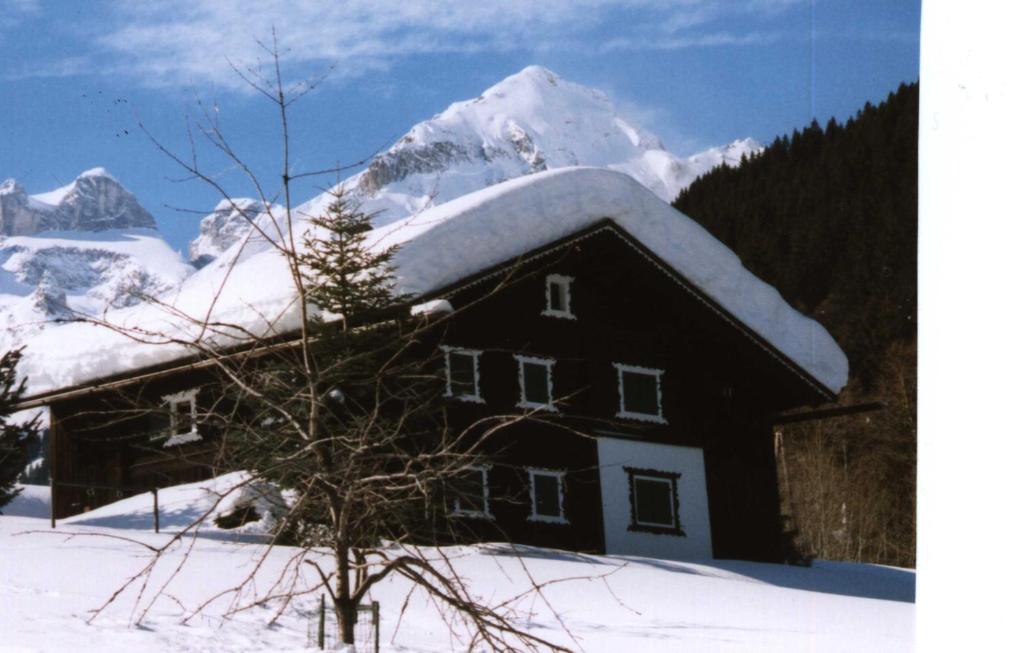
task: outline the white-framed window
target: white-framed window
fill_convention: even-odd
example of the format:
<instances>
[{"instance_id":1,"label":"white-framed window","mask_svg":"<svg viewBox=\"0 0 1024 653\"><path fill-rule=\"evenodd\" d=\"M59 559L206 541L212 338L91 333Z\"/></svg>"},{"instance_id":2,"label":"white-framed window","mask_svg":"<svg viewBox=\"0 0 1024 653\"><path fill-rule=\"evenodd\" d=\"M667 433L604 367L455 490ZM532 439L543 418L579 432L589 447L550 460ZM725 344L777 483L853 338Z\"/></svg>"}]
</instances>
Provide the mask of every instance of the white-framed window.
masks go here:
<instances>
[{"instance_id":1,"label":"white-framed window","mask_svg":"<svg viewBox=\"0 0 1024 653\"><path fill-rule=\"evenodd\" d=\"M625 467L624 471L628 474L629 480L631 519L629 530L686 536L680 525L679 512L678 485L679 474L648 469Z\"/></svg>"},{"instance_id":2,"label":"white-framed window","mask_svg":"<svg viewBox=\"0 0 1024 653\"><path fill-rule=\"evenodd\" d=\"M659 423L667 423L663 416L661 382L665 370L614 363L618 378L619 408L615 417Z\"/></svg>"},{"instance_id":3,"label":"white-framed window","mask_svg":"<svg viewBox=\"0 0 1024 653\"><path fill-rule=\"evenodd\" d=\"M198 415L196 399L198 392L197 388L187 390L161 397L168 413L169 427L167 433L167 439L164 443L164 447L178 445L202 439L198 431ZM153 439L160 439L165 434L160 434Z\"/></svg>"},{"instance_id":4,"label":"white-framed window","mask_svg":"<svg viewBox=\"0 0 1024 653\"><path fill-rule=\"evenodd\" d=\"M539 409L556 411L553 401L553 367L555 363L554 359L517 355L515 357L518 363L518 376L520 392L520 400L517 406L523 408Z\"/></svg>"},{"instance_id":5,"label":"white-framed window","mask_svg":"<svg viewBox=\"0 0 1024 653\"><path fill-rule=\"evenodd\" d=\"M449 484L449 514L455 516L485 518L493 518L489 503L489 486L488 482L489 466L480 465L468 467L455 476Z\"/></svg>"},{"instance_id":6,"label":"white-framed window","mask_svg":"<svg viewBox=\"0 0 1024 653\"><path fill-rule=\"evenodd\" d=\"M532 521L563 524L568 524L564 509L564 471L535 468L528 468L531 509L531 513L528 519Z\"/></svg>"},{"instance_id":7,"label":"white-framed window","mask_svg":"<svg viewBox=\"0 0 1024 653\"><path fill-rule=\"evenodd\" d=\"M558 274L551 274L546 276L545 285L546 306L541 315L569 319L576 319L571 308L571 285L574 278Z\"/></svg>"},{"instance_id":8,"label":"white-framed window","mask_svg":"<svg viewBox=\"0 0 1024 653\"><path fill-rule=\"evenodd\" d=\"M465 401L485 403L480 393L480 383L479 360L482 352L480 350L443 346L442 349L445 353L446 375L446 396Z\"/></svg>"}]
</instances>

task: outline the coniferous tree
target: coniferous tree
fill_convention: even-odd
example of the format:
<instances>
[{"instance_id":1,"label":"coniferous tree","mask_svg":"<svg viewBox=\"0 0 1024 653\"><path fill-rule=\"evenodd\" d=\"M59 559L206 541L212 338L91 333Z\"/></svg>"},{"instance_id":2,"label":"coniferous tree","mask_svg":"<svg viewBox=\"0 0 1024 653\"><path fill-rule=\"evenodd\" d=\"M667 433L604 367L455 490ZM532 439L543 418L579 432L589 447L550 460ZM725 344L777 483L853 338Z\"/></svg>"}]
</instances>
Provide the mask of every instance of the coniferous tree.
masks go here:
<instances>
[{"instance_id":1,"label":"coniferous tree","mask_svg":"<svg viewBox=\"0 0 1024 653\"><path fill-rule=\"evenodd\" d=\"M917 151L918 85L902 85L877 106L867 103L843 124L831 118L823 130L815 120L805 129L776 137L766 149L732 169L717 168L698 179L681 193L674 206L709 230L738 254L747 268L776 287L793 306L820 321L842 346L850 361L850 381L841 398L846 403L881 401L888 406L885 414L784 429L791 491L788 500L810 549L819 555L912 566L914 562L916 432L913 393L916 370Z\"/></svg>"},{"instance_id":2,"label":"coniferous tree","mask_svg":"<svg viewBox=\"0 0 1024 653\"><path fill-rule=\"evenodd\" d=\"M0 359L0 509L21 492L13 486L25 468L29 441L37 432L37 419L25 423L11 423L8 419L25 389L25 379L18 383L16 369L21 357L21 350L13 350L5 353Z\"/></svg>"},{"instance_id":3,"label":"coniferous tree","mask_svg":"<svg viewBox=\"0 0 1024 653\"><path fill-rule=\"evenodd\" d=\"M336 195L324 214L312 219L313 231L306 241L306 248L300 259L306 270L309 296L318 306L340 316L364 315L370 312L377 312L399 303L402 299L394 296L394 269L390 261L397 248L393 247L374 252L367 247L366 235L372 228L373 215L364 213L343 196Z\"/></svg>"}]
</instances>

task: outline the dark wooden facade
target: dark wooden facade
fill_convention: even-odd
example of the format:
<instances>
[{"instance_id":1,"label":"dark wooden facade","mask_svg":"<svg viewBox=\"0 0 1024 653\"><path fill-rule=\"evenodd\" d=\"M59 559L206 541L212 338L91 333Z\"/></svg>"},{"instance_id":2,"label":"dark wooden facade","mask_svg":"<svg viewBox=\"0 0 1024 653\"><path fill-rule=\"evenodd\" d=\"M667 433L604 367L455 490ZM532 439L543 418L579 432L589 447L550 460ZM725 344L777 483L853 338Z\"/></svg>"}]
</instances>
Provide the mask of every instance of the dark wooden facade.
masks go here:
<instances>
[{"instance_id":1,"label":"dark wooden facade","mask_svg":"<svg viewBox=\"0 0 1024 653\"><path fill-rule=\"evenodd\" d=\"M217 436L199 420L197 426L202 440L177 446L166 447L169 421L162 397L193 388L200 389L197 399L201 407L206 394L201 388L211 382L211 374L193 370L187 373L158 377L143 383L129 384L81 397L51 403L51 476L53 480L53 508L55 517L60 518L80 513L130 495L150 490L210 478L213 474Z\"/></svg>"},{"instance_id":2,"label":"dark wooden facade","mask_svg":"<svg viewBox=\"0 0 1024 653\"><path fill-rule=\"evenodd\" d=\"M438 321L438 339L449 346L479 350L479 403L450 399L447 406L451 423L458 428L490 414L521 414L517 354L555 359L551 377L558 412L537 411L536 416L504 428L493 442L499 457L488 475L491 518L457 517L451 521L462 539L503 540L582 551L605 551L602 506L598 437L696 448L703 452L714 557L777 560L781 557L781 524L771 422L780 411L835 399L830 392L609 221L464 280L431 296L448 299L456 311L450 319ZM210 462L216 437L167 450L150 436L161 427L144 408L158 405L161 396L213 382L209 372L187 365L172 373L117 380L117 388L96 384L93 394L69 391L34 400L51 405L54 447L55 511L60 518L116 499L119 490L88 491L75 485L102 484L126 492L196 480L212 473ZM615 363L661 369L662 423L617 418L620 388ZM526 472L528 467L564 470L565 523L531 522ZM546 278L553 273L571 279L571 319L546 315Z\"/></svg>"},{"instance_id":3,"label":"dark wooden facade","mask_svg":"<svg viewBox=\"0 0 1024 653\"><path fill-rule=\"evenodd\" d=\"M771 423L778 411L833 400L830 393L739 323L620 229L608 222L464 283L446 293L457 313L443 336L448 345L480 350L480 393L485 403L451 401L452 423L460 427L488 414L520 414L516 353L554 359L553 378L559 413L508 427L499 440L511 445L505 457L514 470L532 466L567 469L565 498L568 526L528 522L522 472L503 469L492 472L494 522L474 523L471 528L483 538L509 537L513 541L579 550L603 550L598 477L595 441L567 433L566 426L590 436L626 438L702 449L705 457L708 499L715 558L780 559L781 528ZM614 362L663 369L664 425L616 418L619 391ZM572 320L545 316L545 280L550 273L572 278Z\"/></svg>"}]
</instances>

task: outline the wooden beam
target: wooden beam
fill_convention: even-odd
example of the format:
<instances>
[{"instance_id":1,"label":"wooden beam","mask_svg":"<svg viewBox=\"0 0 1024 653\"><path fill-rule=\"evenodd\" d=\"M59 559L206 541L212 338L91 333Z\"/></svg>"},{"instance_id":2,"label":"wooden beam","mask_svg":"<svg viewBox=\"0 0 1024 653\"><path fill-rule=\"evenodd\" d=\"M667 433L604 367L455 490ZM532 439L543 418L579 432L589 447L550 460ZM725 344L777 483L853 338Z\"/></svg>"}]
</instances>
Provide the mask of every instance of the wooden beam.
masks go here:
<instances>
[{"instance_id":1,"label":"wooden beam","mask_svg":"<svg viewBox=\"0 0 1024 653\"><path fill-rule=\"evenodd\" d=\"M59 436L58 432L59 426L59 418L55 416L54 412L50 410L49 415L50 424L48 441L50 470L49 468L50 492L50 514L51 530L56 527L56 497L55 492L56 484L55 480L57 471L56 460L56 440Z\"/></svg>"},{"instance_id":2,"label":"wooden beam","mask_svg":"<svg viewBox=\"0 0 1024 653\"><path fill-rule=\"evenodd\" d=\"M841 406L832 408L779 415L775 416L770 422L774 425L778 425L825 419L881 410L886 408L885 404L880 402L872 402L868 403L848 406Z\"/></svg>"}]
</instances>

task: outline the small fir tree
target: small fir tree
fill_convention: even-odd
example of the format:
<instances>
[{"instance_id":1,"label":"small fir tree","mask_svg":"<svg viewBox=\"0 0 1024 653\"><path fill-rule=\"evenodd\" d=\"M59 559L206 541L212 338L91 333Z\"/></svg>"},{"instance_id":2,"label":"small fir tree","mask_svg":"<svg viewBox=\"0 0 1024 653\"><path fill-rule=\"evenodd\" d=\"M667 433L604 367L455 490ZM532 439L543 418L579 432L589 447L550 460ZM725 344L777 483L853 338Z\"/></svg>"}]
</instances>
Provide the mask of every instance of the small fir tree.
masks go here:
<instances>
[{"instance_id":1,"label":"small fir tree","mask_svg":"<svg viewBox=\"0 0 1024 653\"><path fill-rule=\"evenodd\" d=\"M308 296L317 306L340 316L347 322L349 316L364 316L378 313L401 302L403 298L394 295L394 269L391 260L397 248L393 247L371 252L366 243L367 234L372 228L373 214L364 213L346 197L338 192L324 214L312 219L313 232L306 240L306 250L300 257L300 263L305 267Z\"/></svg>"}]
</instances>

